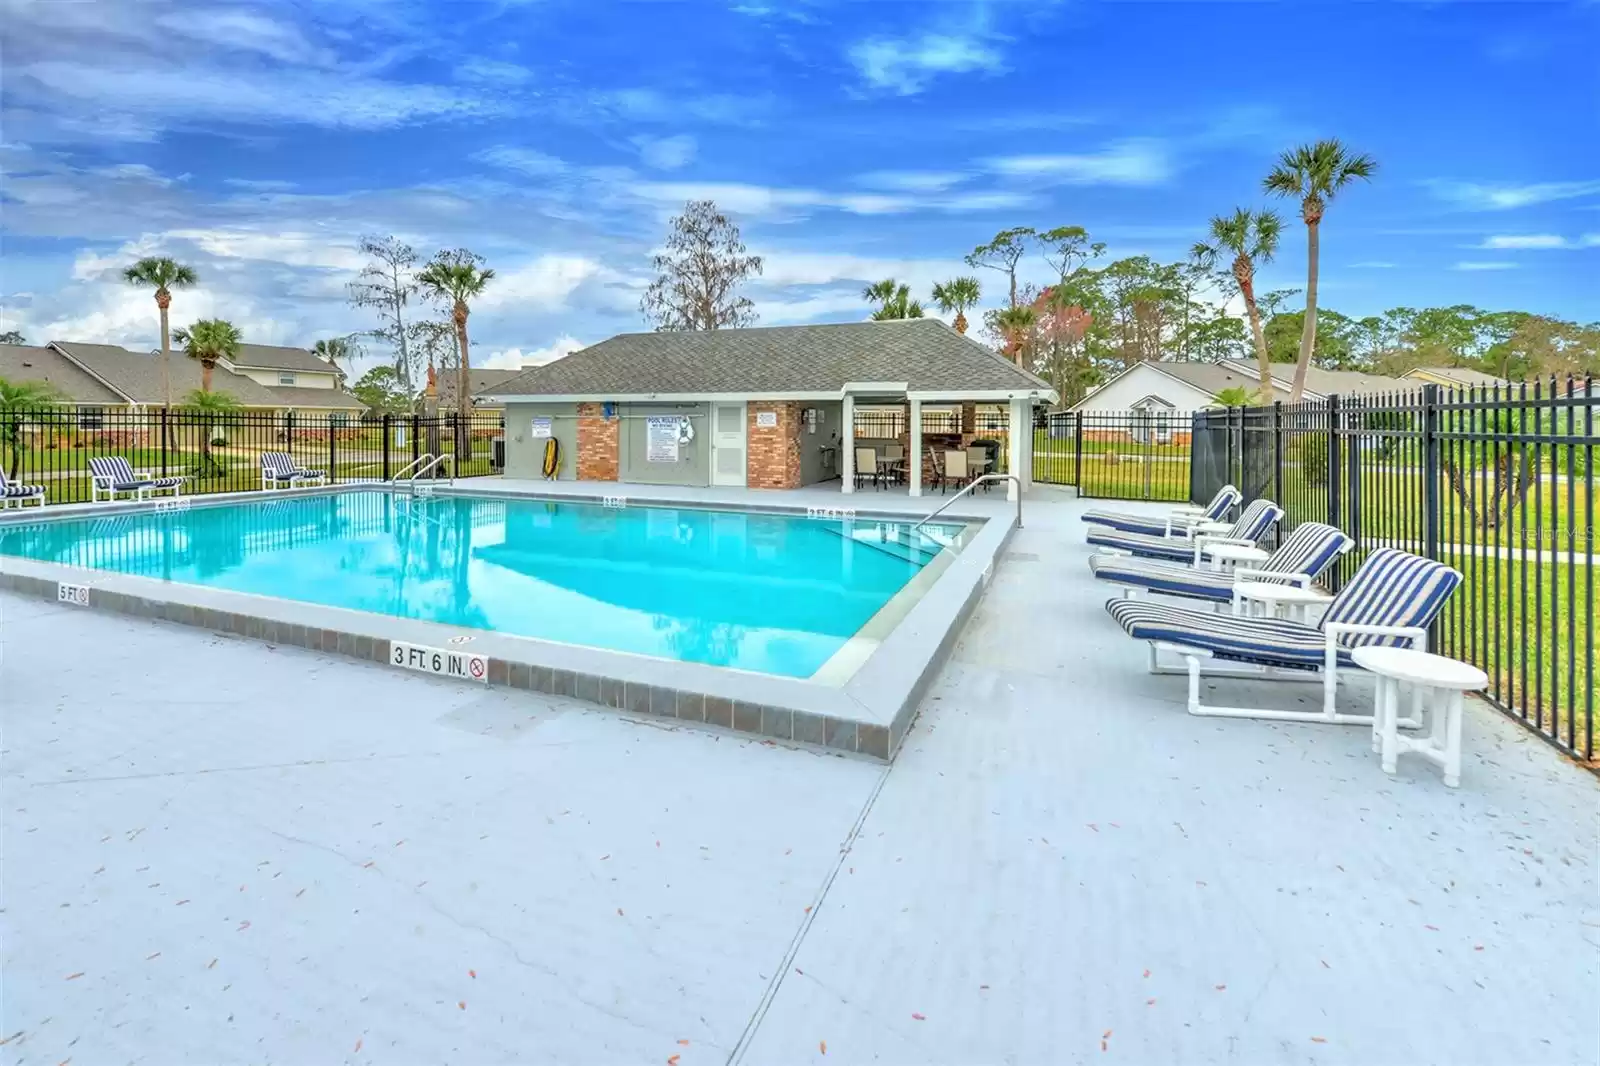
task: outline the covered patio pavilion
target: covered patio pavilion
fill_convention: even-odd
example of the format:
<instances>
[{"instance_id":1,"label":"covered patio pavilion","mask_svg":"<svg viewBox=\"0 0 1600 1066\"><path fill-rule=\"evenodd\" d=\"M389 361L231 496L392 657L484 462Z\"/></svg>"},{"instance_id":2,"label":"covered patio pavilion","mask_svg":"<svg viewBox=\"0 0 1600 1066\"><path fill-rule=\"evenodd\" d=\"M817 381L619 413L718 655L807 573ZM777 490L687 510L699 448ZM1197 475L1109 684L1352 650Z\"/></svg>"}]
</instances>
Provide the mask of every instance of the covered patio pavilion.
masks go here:
<instances>
[{"instance_id":1,"label":"covered patio pavilion","mask_svg":"<svg viewBox=\"0 0 1600 1066\"><path fill-rule=\"evenodd\" d=\"M841 444L841 493L856 493L856 452L859 447L887 439L861 431L857 415L869 410L891 413L889 421L898 431L892 438L903 447L906 458L905 487L909 495L918 498L935 479L943 451L965 449L975 441L1000 436L1004 441L1003 472L1015 474L1018 480L1005 483L1008 500L1032 487L1033 404L1056 395L1037 396L1038 390L989 390L982 392L950 390L915 391L905 383L864 383L847 383L842 402L846 435ZM992 416L980 424L977 415L978 406L1000 407L1004 414L1003 426Z\"/></svg>"}]
</instances>

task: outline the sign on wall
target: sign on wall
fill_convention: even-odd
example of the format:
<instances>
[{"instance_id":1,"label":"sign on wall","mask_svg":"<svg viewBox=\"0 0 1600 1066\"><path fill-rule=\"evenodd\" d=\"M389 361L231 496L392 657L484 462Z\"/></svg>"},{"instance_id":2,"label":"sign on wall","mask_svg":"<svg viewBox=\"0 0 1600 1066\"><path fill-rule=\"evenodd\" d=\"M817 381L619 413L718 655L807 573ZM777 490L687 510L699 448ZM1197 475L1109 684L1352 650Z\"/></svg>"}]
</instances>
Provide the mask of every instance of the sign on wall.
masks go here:
<instances>
[{"instance_id":1,"label":"sign on wall","mask_svg":"<svg viewBox=\"0 0 1600 1066\"><path fill-rule=\"evenodd\" d=\"M679 461L680 424L683 419L679 416L647 416L646 421L647 430L646 457L647 462L666 462L675 463Z\"/></svg>"},{"instance_id":2,"label":"sign on wall","mask_svg":"<svg viewBox=\"0 0 1600 1066\"><path fill-rule=\"evenodd\" d=\"M549 439L552 435L552 419L548 417L534 417L531 422L530 434L533 439Z\"/></svg>"},{"instance_id":3,"label":"sign on wall","mask_svg":"<svg viewBox=\"0 0 1600 1066\"><path fill-rule=\"evenodd\" d=\"M756 426L759 428L775 428L778 424L778 417L776 411L761 411L756 413Z\"/></svg>"}]
</instances>

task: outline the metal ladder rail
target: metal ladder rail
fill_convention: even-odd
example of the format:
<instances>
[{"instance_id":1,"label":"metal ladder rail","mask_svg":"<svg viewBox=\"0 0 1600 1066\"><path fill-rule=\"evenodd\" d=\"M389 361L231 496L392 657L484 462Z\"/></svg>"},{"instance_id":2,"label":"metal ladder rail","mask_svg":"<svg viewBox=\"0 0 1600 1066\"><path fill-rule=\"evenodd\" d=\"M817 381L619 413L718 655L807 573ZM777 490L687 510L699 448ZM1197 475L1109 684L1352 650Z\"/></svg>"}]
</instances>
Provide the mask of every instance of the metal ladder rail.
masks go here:
<instances>
[{"instance_id":1,"label":"metal ladder rail","mask_svg":"<svg viewBox=\"0 0 1600 1066\"><path fill-rule=\"evenodd\" d=\"M417 467L424 463L431 462L436 458L430 451L421 455L407 464L389 478L391 483L397 483L406 478L409 472L414 480L413 468Z\"/></svg>"},{"instance_id":2,"label":"metal ladder rail","mask_svg":"<svg viewBox=\"0 0 1600 1066\"><path fill-rule=\"evenodd\" d=\"M1022 507L1023 485L1018 475L1007 473L993 473L982 475L974 479L957 493L911 527L911 532L915 532L961 498L986 481L1009 481L1017 484L1017 527L1022 528Z\"/></svg>"},{"instance_id":3,"label":"metal ladder rail","mask_svg":"<svg viewBox=\"0 0 1600 1066\"><path fill-rule=\"evenodd\" d=\"M408 482L414 489L418 479L448 461L449 465L449 484L453 486L455 479L455 465L454 456L448 453L445 453L432 457L409 476Z\"/></svg>"}]
</instances>

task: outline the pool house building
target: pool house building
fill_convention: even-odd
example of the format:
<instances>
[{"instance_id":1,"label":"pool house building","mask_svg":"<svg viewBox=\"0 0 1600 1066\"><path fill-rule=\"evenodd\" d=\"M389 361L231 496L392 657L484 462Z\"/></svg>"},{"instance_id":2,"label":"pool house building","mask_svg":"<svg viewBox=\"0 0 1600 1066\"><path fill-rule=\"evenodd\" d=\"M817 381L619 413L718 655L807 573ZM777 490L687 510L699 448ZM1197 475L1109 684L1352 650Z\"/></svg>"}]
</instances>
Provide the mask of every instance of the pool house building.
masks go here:
<instances>
[{"instance_id":1,"label":"pool house building","mask_svg":"<svg viewBox=\"0 0 1600 1066\"><path fill-rule=\"evenodd\" d=\"M989 440L997 470L1017 472L1026 490L1031 469L1033 409L1057 398L1047 383L934 318L691 332L622 334L505 381L482 393L505 407L507 478L540 478L551 439L559 450L558 479L639 484L793 489L837 479L844 494L856 491L858 482L902 486L912 496L922 495L942 474L943 454ZM862 479L858 459L894 476Z\"/></svg>"}]
</instances>

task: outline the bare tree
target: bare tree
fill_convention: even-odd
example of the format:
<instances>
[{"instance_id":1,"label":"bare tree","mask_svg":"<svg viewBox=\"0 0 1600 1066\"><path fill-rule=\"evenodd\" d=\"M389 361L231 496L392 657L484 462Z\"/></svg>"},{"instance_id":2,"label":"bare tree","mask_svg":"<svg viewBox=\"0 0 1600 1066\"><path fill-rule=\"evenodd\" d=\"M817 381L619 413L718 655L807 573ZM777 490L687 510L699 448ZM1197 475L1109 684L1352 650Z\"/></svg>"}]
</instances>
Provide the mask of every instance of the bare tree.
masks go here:
<instances>
[{"instance_id":1,"label":"bare tree","mask_svg":"<svg viewBox=\"0 0 1600 1066\"><path fill-rule=\"evenodd\" d=\"M752 300L737 294L738 286L752 275L760 275L764 266L761 257L748 254L737 227L710 200L688 201L682 214L672 218L664 251L654 256L651 263L657 274L641 299L641 310L657 331L688 331L748 327L757 320Z\"/></svg>"},{"instance_id":2,"label":"bare tree","mask_svg":"<svg viewBox=\"0 0 1600 1066\"><path fill-rule=\"evenodd\" d=\"M374 308L378 313L383 325L369 332L369 336L386 341L393 346L395 353L395 369L404 388L413 392L412 367L409 345L410 335L404 317L405 307L417 288L412 273L418 257L412 247L392 236L384 237L368 236L361 239L357 248L372 260L361 270L358 280L347 287L351 306Z\"/></svg>"}]
</instances>

